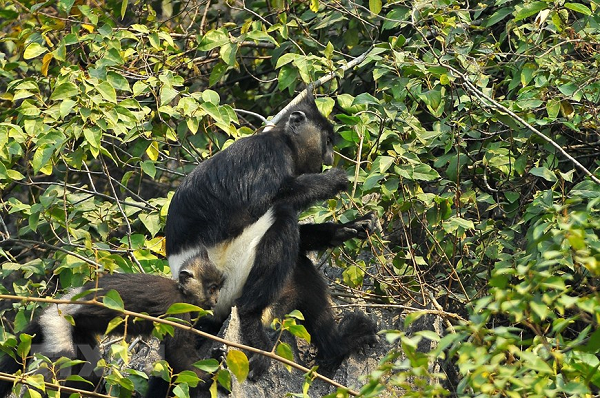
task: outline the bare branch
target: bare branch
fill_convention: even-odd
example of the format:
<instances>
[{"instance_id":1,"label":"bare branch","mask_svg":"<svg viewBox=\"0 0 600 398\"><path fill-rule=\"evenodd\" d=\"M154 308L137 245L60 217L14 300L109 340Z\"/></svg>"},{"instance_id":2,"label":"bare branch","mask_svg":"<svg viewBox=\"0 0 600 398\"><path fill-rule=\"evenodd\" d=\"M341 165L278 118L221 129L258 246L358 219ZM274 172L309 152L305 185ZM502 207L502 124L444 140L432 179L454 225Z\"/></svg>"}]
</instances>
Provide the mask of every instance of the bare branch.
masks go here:
<instances>
[{"instance_id":1,"label":"bare branch","mask_svg":"<svg viewBox=\"0 0 600 398\"><path fill-rule=\"evenodd\" d=\"M274 116L267 124L264 130L266 131L272 128L279 122L280 122L283 116L291 109L300 103L308 94L310 92L316 88L321 86L334 78L338 72L342 72L342 74L348 70L353 68L363 62L374 47L370 47L367 51L340 68L325 75L316 81L311 83L302 91L285 107Z\"/></svg>"},{"instance_id":2,"label":"bare branch","mask_svg":"<svg viewBox=\"0 0 600 398\"><path fill-rule=\"evenodd\" d=\"M593 180L595 183L600 184L600 179L598 178L584 166L567 152L563 148L550 138L534 127L518 115L490 97L480 90L470 81L468 77L451 66L443 63L439 63L450 70L463 81L466 88L474 94L485 105L500 112L505 113L538 136L550 144L567 159L571 161L574 165Z\"/></svg>"}]
</instances>

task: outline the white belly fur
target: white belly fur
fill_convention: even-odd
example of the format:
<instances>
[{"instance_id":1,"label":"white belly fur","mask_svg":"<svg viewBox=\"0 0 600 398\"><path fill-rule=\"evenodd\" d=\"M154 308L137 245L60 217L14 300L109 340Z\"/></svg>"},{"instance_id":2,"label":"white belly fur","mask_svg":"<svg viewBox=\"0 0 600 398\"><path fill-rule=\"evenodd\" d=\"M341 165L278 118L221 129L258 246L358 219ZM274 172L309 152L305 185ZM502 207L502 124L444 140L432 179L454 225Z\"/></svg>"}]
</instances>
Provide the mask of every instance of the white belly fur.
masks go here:
<instances>
[{"instance_id":1,"label":"white belly fur","mask_svg":"<svg viewBox=\"0 0 600 398\"><path fill-rule=\"evenodd\" d=\"M245 228L240 235L230 240L211 247L206 248L209 258L225 275L225 281L220 293L214 313L218 319L223 319L228 315L236 300L241 294L244 285L254 262L256 251L256 247L264 235L274 222L273 208L269 210L254 223ZM169 264L173 277L177 278L181 267L185 260L197 254L201 248L194 247L168 257Z\"/></svg>"}]
</instances>

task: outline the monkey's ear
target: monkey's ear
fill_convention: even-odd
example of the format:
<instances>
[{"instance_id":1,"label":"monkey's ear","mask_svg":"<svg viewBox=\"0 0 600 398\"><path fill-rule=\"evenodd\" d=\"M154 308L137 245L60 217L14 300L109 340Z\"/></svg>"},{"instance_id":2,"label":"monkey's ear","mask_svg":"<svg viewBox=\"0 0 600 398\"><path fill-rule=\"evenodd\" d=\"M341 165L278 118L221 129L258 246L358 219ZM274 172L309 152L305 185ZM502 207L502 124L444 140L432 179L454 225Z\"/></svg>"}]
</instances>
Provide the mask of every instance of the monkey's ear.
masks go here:
<instances>
[{"instance_id":1,"label":"monkey's ear","mask_svg":"<svg viewBox=\"0 0 600 398\"><path fill-rule=\"evenodd\" d=\"M184 283L190 279L193 278L193 274L190 270L186 269L182 269L179 274L179 282L183 284Z\"/></svg>"},{"instance_id":2,"label":"monkey's ear","mask_svg":"<svg viewBox=\"0 0 600 398\"><path fill-rule=\"evenodd\" d=\"M293 131L299 126L304 123L305 123L306 119L306 114L302 111L293 111L290 115L288 119L288 125L291 129Z\"/></svg>"}]
</instances>

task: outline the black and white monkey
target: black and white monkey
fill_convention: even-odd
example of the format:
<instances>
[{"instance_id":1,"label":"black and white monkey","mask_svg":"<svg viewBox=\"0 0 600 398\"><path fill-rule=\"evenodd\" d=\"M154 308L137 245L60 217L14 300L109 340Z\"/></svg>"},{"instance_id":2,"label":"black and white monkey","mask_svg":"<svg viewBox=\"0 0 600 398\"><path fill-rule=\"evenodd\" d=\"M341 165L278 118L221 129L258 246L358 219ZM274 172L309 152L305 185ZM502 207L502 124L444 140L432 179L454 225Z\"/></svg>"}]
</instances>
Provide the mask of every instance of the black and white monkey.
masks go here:
<instances>
[{"instance_id":1,"label":"black and white monkey","mask_svg":"<svg viewBox=\"0 0 600 398\"><path fill-rule=\"evenodd\" d=\"M189 303L207 310L215 307L224 279L223 274L209 260L205 253L201 253L181 263L178 281L160 276L147 274L114 274L101 277L96 281L89 281L81 287L72 289L62 298L67 300L81 293L98 287L99 290L84 295L82 299L101 296L111 290L117 291L122 299L126 310L148 314L156 317L165 314L171 305L178 303ZM32 348L37 347L39 352L52 359L61 357L76 358L87 360L86 353L92 352L97 345L97 335L104 333L110 321L122 313L103 306L87 305L79 305L74 303L64 304L53 304L46 308L40 316L28 325L22 333L33 335ZM196 356L196 336L187 330L175 328L174 335L165 337L165 358L176 374L184 370L192 370L206 382L211 376L193 366L193 362L203 359ZM128 316L127 335L150 335L154 327L151 321L135 320ZM0 372L13 374L20 370L25 370L27 365L6 354L0 363ZM12 382L0 381L0 398L7 396L12 387ZM191 313L175 315L185 321L190 322L195 315ZM124 334L125 323L122 323L110 333L114 334ZM73 317L74 325L68 320L65 316ZM154 391L149 391L148 395L152 396ZM90 388L86 383L83 388Z\"/></svg>"},{"instance_id":2,"label":"black and white monkey","mask_svg":"<svg viewBox=\"0 0 600 398\"><path fill-rule=\"evenodd\" d=\"M350 314L337 327L330 304L326 285L305 253L334 246L354 237L364 238L373 227L373 216L369 215L345 224L333 223L298 225L298 212L314 202L329 199L349 186L345 171L334 168L322 173L322 166L333 164L333 126L318 110L313 97L309 96L286 114L282 121L270 130L237 141L200 164L182 181L171 201L166 223L166 250L171 271L176 273L185 259L205 247L211 260L225 275L225 282L214 315L218 322L225 320L233 306L238 306L241 332L246 344L269 351L272 345L261 323L263 312L285 294L296 307L306 315L305 324L317 347L322 364L338 365L349 353L375 340L375 325L363 315ZM250 378L256 380L269 367L269 360L259 355L250 357Z\"/></svg>"}]
</instances>

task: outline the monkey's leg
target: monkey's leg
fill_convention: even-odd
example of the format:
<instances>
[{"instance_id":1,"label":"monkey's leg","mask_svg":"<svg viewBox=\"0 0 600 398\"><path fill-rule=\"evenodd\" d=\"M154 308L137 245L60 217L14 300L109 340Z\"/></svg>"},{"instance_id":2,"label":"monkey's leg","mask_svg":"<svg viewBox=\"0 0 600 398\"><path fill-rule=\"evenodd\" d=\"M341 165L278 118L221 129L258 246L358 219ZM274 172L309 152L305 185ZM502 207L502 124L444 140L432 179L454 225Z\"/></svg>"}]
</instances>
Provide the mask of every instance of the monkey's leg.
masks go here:
<instances>
[{"instance_id":1,"label":"monkey's leg","mask_svg":"<svg viewBox=\"0 0 600 398\"><path fill-rule=\"evenodd\" d=\"M241 331L246 343L256 348L268 351L272 348L272 343L263 328L261 320L264 309L276 301L291 274L298 256L299 235L296 212L288 206L279 205L275 209L274 215L275 221L262 238L256 249L254 263L243 288L241 296L236 300L239 314ZM258 354L252 354L250 360L250 380L257 380L269 366L269 360Z\"/></svg>"},{"instance_id":2,"label":"monkey's leg","mask_svg":"<svg viewBox=\"0 0 600 398\"><path fill-rule=\"evenodd\" d=\"M338 326L335 320L334 314L330 304L328 289L325 282L310 260L304 256L299 256L297 264L291 282L292 286L285 291L291 293L293 297L283 297L282 300L293 302L298 310L302 312L305 318L304 324L311 337L311 341L318 349L317 362L328 371L338 367L343 360L351 353L356 351L365 345L374 343L376 339L376 332L375 325L372 321L362 314L355 313L346 315Z\"/></svg>"},{"instance_id":3,"label":"monkey's leg","mask_svg":"<svg viewBox=\"0 0 600 398\"><path fill-rule=\"evenodd\" d=\"M211 379L212 375L197 368L192 365L201 359L196 349L196 342L194 334L186 330L175 328L174 337L167 336L164 341L165 347L165 359L169 364L175 374L180 373L185 370L192 371L199 377L200 381L195 389L190 386L190 396L193 397L198 390L208 390L211 384ZM145 398L167 398L169 395L169 383L161 378L152 376L149 381L148 388ZM184 314L182 318L187 321L191 320L189 314Z\"/></svg>"}]
</instances>

